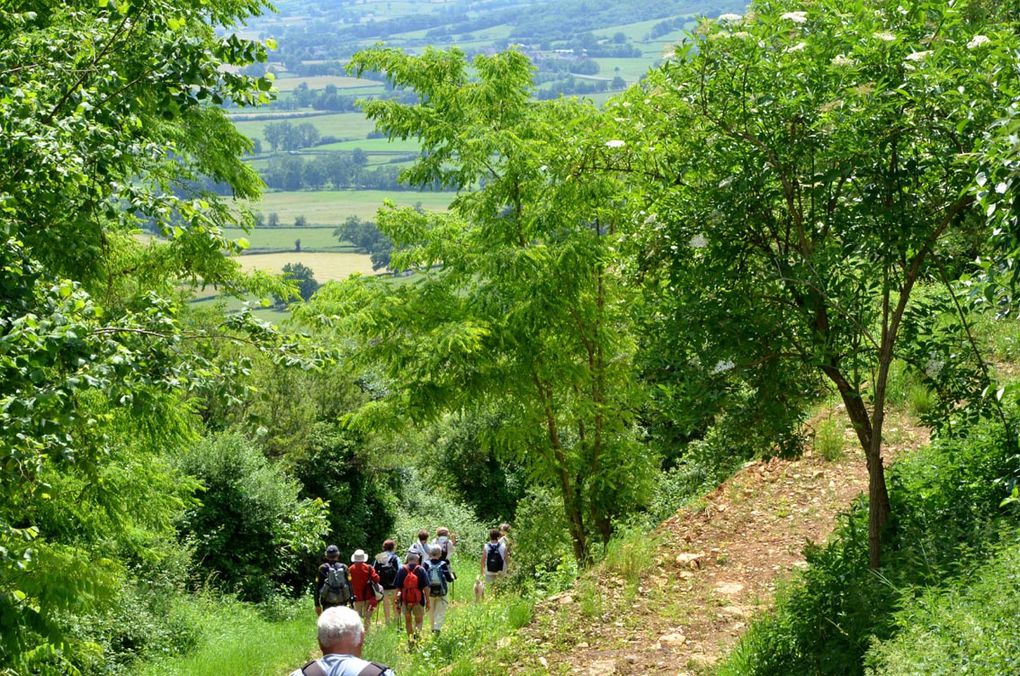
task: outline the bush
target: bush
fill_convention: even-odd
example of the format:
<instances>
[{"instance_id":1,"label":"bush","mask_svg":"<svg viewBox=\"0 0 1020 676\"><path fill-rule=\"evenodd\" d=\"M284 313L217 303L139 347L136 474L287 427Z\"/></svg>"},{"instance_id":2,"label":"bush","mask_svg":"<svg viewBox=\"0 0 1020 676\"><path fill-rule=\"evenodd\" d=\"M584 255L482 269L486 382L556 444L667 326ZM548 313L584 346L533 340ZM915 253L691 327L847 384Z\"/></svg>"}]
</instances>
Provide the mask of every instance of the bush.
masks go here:
<instances>
[{"instance_id":1,"label":"bush","mask_svg":"<svg viewBox=\"0 0 1020 676\"><path fill-rule=\"evenodd\" d=\"M327 501L328 539L330 543L338 545L342 553L348 554L359 548L372 553L393 530L397 513L397 499L379 468L375 467L360 435L325 423L314 424L308 439L307 449L290 457L292 472L302 485L301 497ZM297 586L305 585L311 579L320 560L321 551L316 551L306 561L301 575L294 581Z\"/></svg>"},{"instance_id":2,"label":"bush","mask_svg":"<svg viewBox=\"0 0 1020 676\"><path fill-rule=\"evenodd\" d=\"M1011 540L992 560L944 588L929 589L918 598L909 600L895 616L897 634L894 638L873 646L866 659L869 674L1020 674L1020 532L1014 530Z\"/></svg>"},{"instance_id":3,"label":"bush","mask_svg":"<svg viewBox=\"0 0 1020 676\"><path fill-rule=\"evenodd\" d=\"M518 505L512 536L512 552L510 578L507 582L508 586L523 590L537 589L546 592L556 592L570 585L577 574L571 542L561 500L549 490L541 487L533 487Z\"/></svg>"},{"instance_id":4,"label":"bush","mask_svg":"<svg viewBox=\"0 0 1020 676\"><path fill-rule=\"evenodd\" d=\"M238 434L226 434L205 439L181 458L181 470L202 482L205 489L200 504L188 510L181 523L181 533L194 548L197 565L206 572L216 586L245 600L261 601L272 595L278 583L299 566L303 556L319 550L327 528L325 506L320 500L299 499L300 485L267 459L253 444Z\"/></svg>"},{"instance_id":5,"label":"bush","mask_svg":"<svg viewBox=\"0 0 1020 676\"><path fill-rule=\"evenodd\" d=\"M998 506L1005 494L1000 478L1008 476L1016 461L1005 442L1001 426L983 421L964 438L942 439L896 464L888 474L893 515L885 535L882 573L874 574L867 567L867 507L860 500L828 546L807 549L808 568L801 577L778 595L775 611L756 621L722 669L721 674L863 674L864 656L874 640L889 640L898 629L894 611L915 588L936 588L982 562L999 538L1001 523L1009 518Z\"/></svg>"},{"instance_id":6,"label":"bush","mask_svg":"<svg viewBox=\"0 0 1020 676\"><path fill-rule=\"evenodd\" d=\"M468 552L481 552L482 545L488 538L488 528L479 521L471 509L451 498L440 483L427 484L416 470L412 468L407 470L401 483L402 489L394 530L399 549L404 548L417 541L417 533L424 528L433 536L437 527L447 527L457 538L458 549L463 555Z\"/></svg>"},{"instance_id":7,"label":"bush","mask_svg":"<svg viewBox=\"0 0 1020 676\"><path fill-rule=\"evenodd\" d=\"M647 515L647 527L651 528L674 515L676 511L695 498L714 488L731 475L745 460L743 453L734 453L727 446L723 437L716 434L714 428L704 440L693 441L687 445L685 452L676 466L658 475Z\"/></svg>"}]
</instances>

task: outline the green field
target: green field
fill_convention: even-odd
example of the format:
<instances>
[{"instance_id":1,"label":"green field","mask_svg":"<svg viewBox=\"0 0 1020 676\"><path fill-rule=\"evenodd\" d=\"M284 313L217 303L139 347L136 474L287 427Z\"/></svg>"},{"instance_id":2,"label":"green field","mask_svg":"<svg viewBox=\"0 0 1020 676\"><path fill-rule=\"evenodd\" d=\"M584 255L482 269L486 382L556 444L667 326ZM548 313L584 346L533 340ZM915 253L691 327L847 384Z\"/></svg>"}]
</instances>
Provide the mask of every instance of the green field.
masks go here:
<instances>
[{"instance_id":1,"label":"green field","mask_svg":"<svg viewBox=\"0 0 1020 676\"><path fill-rule=\"evenodd\" d=\"M600 67L599 77L611 79L617 76L621 77L629 84L633 84L639 81L655 63L655 59L651 58L594 58Z\"/></svg>"},{"instance_id":2,"label":"green field","mask_svg":"<svg viewBox=\"0 0 1020 676\"><path fill-rule=\"evenodd\" d=\"M281 92L293 91L302 83L307 84L308 88L314 90L324 89L327 85L333 85L340 89L359 89L371 87L378 87L379 83L371 80L343 76L323 75L321 76L308 76L280 77L273 83L277 90Z\"/></svg>"},{"instance_id":3,"label":"green field","mask_svg":"<svg viewBox=\"0 0 1020 676\"><path fill-rule=\"evenodd\" d=\"M338 150L347 151L352 151L359 148L367 152L378 151L401 152L417 152L420 148L418 141L414 139L401 140L395 138L392 142L386 138L370 138L345 141L317 146L315 150L334 151Z\"/></svg>"},{"instance_id":4,"label":"green field","mask_svg":"<svg viewBox=\"0 0 1020 676\"><path fill-rule=\"evenodd\" d=\"M306 117L292 117L285 120L295 125L305 123L309 123L315 126L321 136L332 136L345 139L358 138L363 140L374 128L374 124L359 112L322 115L313 115ZM253 138L264 138L263 131L265 126L275 120L258 120L256 121L235 121L235 126L241 133Z\"/></svg>"},{"instance_id":5,"label":"green field","mask_svg":"<svg viewBox=\"0 0 1020 676\"><path fill-rule=\"evenodd\" d=\"M323 251L350 252L354 251L353 246L348 243L341 244L333 234L334 226L322 227L266 227L256 228L246 234L241 228L228 228L224 230L225 235L231 239L246 238L249 242L249 250L267 249L276 250L290 250L295 248L295 240L300 239L302 251Z\"/></svg>"},{"instance_id":6,"label":"green field","mask_svg":"<svg viewBox=\"0 0 1020 676\"><path fill-rule=\"evenodd\" d=\"M413 206L420 201L427 210L444 211L454 196L452 192L376 191L304 191L284 192L265 193L261 202L251 206L264 214L277 213L281 223L292 223L297 215L304 215L311 225L338 225L351 215L372 220L385 199L389 199L400 205Z\"/></svg>"}]
</instances>

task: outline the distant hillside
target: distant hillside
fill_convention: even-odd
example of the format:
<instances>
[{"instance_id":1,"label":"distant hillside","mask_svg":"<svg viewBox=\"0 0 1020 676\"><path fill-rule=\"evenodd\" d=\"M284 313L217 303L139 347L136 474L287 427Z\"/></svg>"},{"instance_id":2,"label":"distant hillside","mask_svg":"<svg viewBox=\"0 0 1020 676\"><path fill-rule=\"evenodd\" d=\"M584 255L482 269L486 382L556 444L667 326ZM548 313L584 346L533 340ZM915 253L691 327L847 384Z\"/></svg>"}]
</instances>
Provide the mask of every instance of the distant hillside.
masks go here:
<instances>
[{"instance_id":1,"label":"distant hillside","mask_svg":"<svg viewBox=\"0 0 1020 676\"><path fill-rule=\"evenodd\" d=\"M565 0L551 3L540 0L511 0L426 2L283 0L276 3L280 13L254 21L249 28L253 36L276 37L281 47L276 58L296 68L304 62L343 60L359 49L381 41L408 48L457 44L468 51L487 51L518 43L547 50L566 49L584 50L588 56L641 56L640 48L633 44L683 27L685 20L742 10L746 3L739 0L640 0L622 3L617 0Z\"/></svg>"}]
</instances>

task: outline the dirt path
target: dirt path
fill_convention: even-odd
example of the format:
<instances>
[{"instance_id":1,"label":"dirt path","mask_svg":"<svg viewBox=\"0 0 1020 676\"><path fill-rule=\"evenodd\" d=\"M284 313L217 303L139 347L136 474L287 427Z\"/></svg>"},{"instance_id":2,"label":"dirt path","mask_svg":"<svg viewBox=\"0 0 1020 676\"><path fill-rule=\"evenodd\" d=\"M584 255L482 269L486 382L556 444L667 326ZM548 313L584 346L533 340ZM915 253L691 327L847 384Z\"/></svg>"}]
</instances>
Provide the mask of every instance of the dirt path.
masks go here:
<instances>
[{"instance_id":1,"label":"dirt path","mask_svg":"<svg viewBox=\"0 0 1020 676\"><path fill-rule=\"evenodd\" d=\"M518 665L513 673L623 674L627 673L698 674L706 671L730 650L753 614L770 606L777 582L805 564L802 553L807 542L823 543L836 525L838 517L867 486L867 472L861 455L848 441L844 458L831 463L810 454L798 461L773 460L751 464L695 505L682 510L658 528L659 544L647 553L657 561L650 573L643 576L637 590L604 570L567 593L545 600L536 611L536 619L524 632L530 663ZM888 457L927 442L927 431L912 426L901 418L891 418L887 427Z\"/></svg>"}]
</instances>

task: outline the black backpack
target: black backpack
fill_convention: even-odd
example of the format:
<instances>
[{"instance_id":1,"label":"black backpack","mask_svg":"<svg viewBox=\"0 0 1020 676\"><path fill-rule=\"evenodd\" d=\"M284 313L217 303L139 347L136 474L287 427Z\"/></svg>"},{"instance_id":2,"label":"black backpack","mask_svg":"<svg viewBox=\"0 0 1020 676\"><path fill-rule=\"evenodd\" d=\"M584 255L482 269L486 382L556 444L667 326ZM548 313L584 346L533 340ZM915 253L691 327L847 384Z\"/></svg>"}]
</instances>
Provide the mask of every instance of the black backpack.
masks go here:
<instances>
[{"instance_id":1,"label":"black backpack","mask_svg":"<svg viewBox=\"0 0 1020 676\"><path fill-rule=\"evenodd\" d=\"M500 550L501 543L488 543L487 545L486 570L491 573L503 572L504 560Z\"/></svg>"},{"instance_id":2,"label":"black backpack","mask_svg":"<svg viewBox=\"0 0 1020 676\"><path fill-rule=\"evenodd\" d=\"M385 564L380 564L378 560L374 564L376 571L379 575L381 584L386 588L393 588L400 565L397 555L391 552Z\"/></svg>"},{"instance_id":3,"label":"black backpack","mask_svg":"<svg viewBox=\"0 0 1020 676\"><path fill-rule=\"evenodd\" d=\"M345 605L352 601L353 596L348 577L346 565L340 563L332 564L326 563L328 569L319 595L320 603L328 606Z\"/></svg>"}]
</instances>

